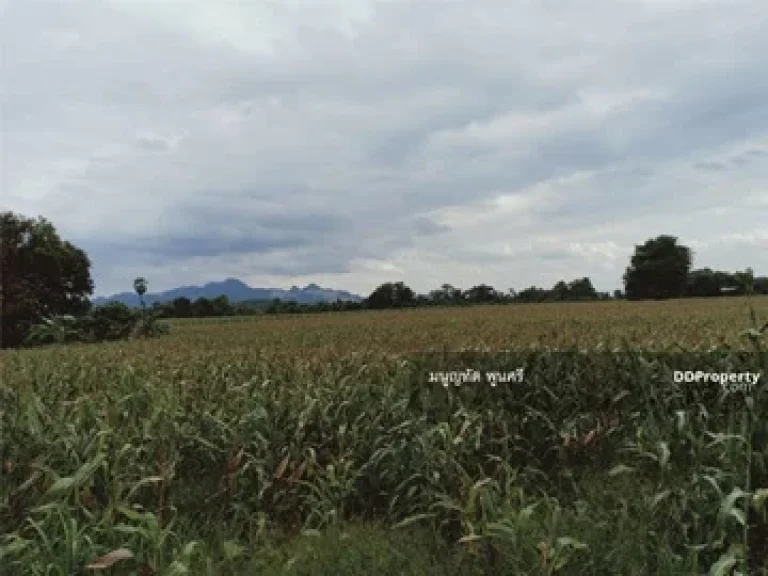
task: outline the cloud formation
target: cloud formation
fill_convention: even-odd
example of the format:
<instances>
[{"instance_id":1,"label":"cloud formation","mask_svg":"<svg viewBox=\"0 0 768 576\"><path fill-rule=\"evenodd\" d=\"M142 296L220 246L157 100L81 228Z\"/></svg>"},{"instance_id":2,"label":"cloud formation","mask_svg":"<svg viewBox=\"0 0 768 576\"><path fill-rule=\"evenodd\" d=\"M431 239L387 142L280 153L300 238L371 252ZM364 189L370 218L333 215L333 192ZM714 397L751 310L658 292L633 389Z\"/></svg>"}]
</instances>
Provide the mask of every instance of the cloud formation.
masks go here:
<instances>
[{"instance_id":1,"label":"cloud formation","mask_svg":"<svg viewBox=\"0 0 768 576\"><path fill-rule=\"evenodd\" d=\"M93 260L97 295L125 290L137 274L149 278L153 291L236 276L254 285L282 287L311 282L366 293L382 281L403 280L420 292L448 282L465 287L484 282L505 290L589 275L600 290L617 288L634 246L659 233L673 234L696 250L696 265L732 270L749 266L767 274L768 152L768 6L764 1L594 0L589 11L564 1L510 2L503 0L460 2L342 0L229 3L216 1L143 3L88 0L64 3L13 2L5 6L0 28L4 54L0 101L3 208L51 219L63 235L86 248Z\"/></svg>"}]
</instances>

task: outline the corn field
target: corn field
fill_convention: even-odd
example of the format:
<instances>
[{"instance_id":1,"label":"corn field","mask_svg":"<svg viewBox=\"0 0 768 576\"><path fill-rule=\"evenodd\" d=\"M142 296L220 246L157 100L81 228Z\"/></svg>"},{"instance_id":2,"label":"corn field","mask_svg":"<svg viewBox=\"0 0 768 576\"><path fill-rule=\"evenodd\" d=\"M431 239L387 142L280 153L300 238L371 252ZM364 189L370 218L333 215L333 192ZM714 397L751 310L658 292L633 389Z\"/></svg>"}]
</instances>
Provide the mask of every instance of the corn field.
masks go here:
<instances>
[{"instance_id":1,"label":"corn field","mask_svg":"<svg viewBox=\"0 0 768 576\"><path fill-rule=\"evenodd\" d=\"M0 575L121 574L532 574L768 574L768 412L766 339L760 329L768 318L768 297L631 303L623 302L526 305L258 317L246 322L175 322L169 335L154 339L3 352L0 391ZM757 374L761 378L751 390L727 391L715 382L678 382L674 371ZM462 371L505 373L522 368L524 379L492 386L485 382L444 383L432 381L431 374Z\"/></svg>"}]
</instances>

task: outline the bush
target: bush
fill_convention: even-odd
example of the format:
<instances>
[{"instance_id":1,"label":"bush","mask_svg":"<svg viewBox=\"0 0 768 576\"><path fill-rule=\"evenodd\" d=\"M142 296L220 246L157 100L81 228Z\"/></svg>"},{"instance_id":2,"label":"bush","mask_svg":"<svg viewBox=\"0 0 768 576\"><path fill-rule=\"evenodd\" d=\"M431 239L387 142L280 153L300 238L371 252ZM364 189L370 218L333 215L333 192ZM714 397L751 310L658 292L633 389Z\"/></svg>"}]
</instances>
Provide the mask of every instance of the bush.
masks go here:
<instances>
[{"instance_id":1,"label":"bush","mask_svg":"<svg viewBox=\"0 0 768 576\"><path fill-rule=\"evenodd\" d=\"M171 331L168 325L159 321L159 317L151 313L147 313L139 318L133 327L131 334L133 338L152 337L167 334Z\"/></svg>"},{"instance_id":2,"label":"bush","mask_svg":"<svg viewBox=\"0 0 768 576\"><path fill-rule=\"evenodd\" d=\"M136 313L124 304L117 302L112 302L102 306L95 307L87 314L78 320L86 341L95 342L117 340L127 338L131 335L135 325L139 319Z\"/></svg>"},{"instance_id":3,"label":"bush","mask_svg":"<svg viewBox=\"0 0 768 576\"><path fill-rule=\"evenodd\" d=\"M81 340L83 335L78 324L78 320L72 316L68 315L61 315L48 318L44 318L43 322L32 326L28 334L25 339L25 343L29 345L44 345L58 343L66 343Z\"/></svg>"},{"instance_id":4,"label":"bush","mask_svg":"<svg viewBox=\"0 0 768 576\"><path fill-rule=\"evenodd\" d=\"M57 316L45 319L31 328L26 344L32 346L78 342L87 342L91 343L131 338L152 337L170 333L169 326L158 321L158 317L150 313L138 313L122 303L112 301L111 303L93 308L87 313L77 318L70 316Z\"/></svg>"}]
</instances>

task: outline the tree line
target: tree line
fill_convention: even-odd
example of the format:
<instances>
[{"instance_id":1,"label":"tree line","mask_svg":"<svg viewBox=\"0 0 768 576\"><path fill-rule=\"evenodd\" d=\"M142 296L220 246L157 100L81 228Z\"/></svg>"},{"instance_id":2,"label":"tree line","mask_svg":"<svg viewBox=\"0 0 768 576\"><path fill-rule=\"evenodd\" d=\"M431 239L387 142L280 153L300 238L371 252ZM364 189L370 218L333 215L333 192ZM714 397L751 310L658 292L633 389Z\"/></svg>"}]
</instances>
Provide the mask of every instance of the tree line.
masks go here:
<instances>
[{"instance_id":1,"label":"tree line","mask_svg":"<svg viewBox=\"0 0 768 576\"><path fill-rule=\"evenodd\" d=\"M185 297L179 297L164 303L154 303L152 309L159 318L197 318L267 314L315 313L388 308L484 304L522 302L610 300L616 296L606 292L596 292L589 278L582 278L568 283L558 282L550 291L533 287L517 293L512 289L506 292L501 292L486 284L481 284L465 290L446 284L428 294L417 294L402 282L390 282L381 285L362 301L351 301L339 300L327 302L303 303L290 300L256 300L233 303L224 295L212 299L201 297L193 301Z\"/></svg>"},{"instance_id":2,"label":"tree line","mask_svg":"<svg viewBox=\"0 0 768 576\"><path fill-rule=\"evenodd\" d=\"M223 295L214 301L203 299L192 302L185 298L178 298L170 303L157 306L164 317L197 317L265 313L297 313L392 308L465 305L594 301L623 299L634 300L737 296L749 293L768 294L768 277L755 277L751 270L733 273L709 269L692 269L692 251L687 247L679 244L676 237L663 235L637 246L623 277L625 291L616 290L612 293L597 291L588 276L567 282L562 279L549 289L533 286L520 291L512 289L501 291L487 284L480 284L465 290L446 283L427 294L417 294L402 281L383 283L361 302L342 302L304 304L290 301L254 302L232 306Z\"/></svg>"},{"instance_id":3,"label":"tree line","mask_svg":"<svg viewBox=\"0 0 768 576\"><path fill-rule=\"evenodd\" d=\"M0 346L5 347L53 342L82 341L93 342L137 336L151 336L165 332L167 328L156 321L165 318L196 318L264 314L282 314L439 306L593 301L622 299L637 300L695 297L718 297L751 293L768 294L768 277L754 275L751 269L735 273L692 268L693 253L673 236L663 235L636 246L623 278L624 289L610 293L597 291L588 277L559 281L548 289L534 286L518 291L511 289L503 291L486 284L480 284L465 290L446 283L426 294L417 294L402 281L383 283L360 302L346 301L311 303L275 300L232 303L223 295L212 299L201 297L194 301L184 297L146 307L143 297L147 289L147 280L138 277L133 285L140 299L141 309L136 311L117 301L94 307L89 298L93 292L90 260L85 252L59 236L54 226L44 218L31 219L9 212L0 214L1 234Z\"/></svg>"}]
</instances>

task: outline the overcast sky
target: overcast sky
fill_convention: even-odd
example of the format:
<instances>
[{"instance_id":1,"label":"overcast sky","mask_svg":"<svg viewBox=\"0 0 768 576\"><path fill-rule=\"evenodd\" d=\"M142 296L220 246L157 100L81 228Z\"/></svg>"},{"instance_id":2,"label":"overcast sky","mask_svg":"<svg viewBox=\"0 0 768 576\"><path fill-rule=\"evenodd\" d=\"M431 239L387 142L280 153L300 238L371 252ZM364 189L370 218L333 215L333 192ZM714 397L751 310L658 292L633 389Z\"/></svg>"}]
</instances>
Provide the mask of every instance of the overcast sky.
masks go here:
<instances>
[{"instance_id":1,"label":"overcast sky","mask_svg":"<svg viewBox=\"0 0 768 576\"><path fill-rule=\"evenodd\" d=\"M133 277L146 276L152 291L234 277L258 287L285 287L312 282L366 294L381 282L402 280L421 293L447 282L465 288L483 282L505 290L589 276L599 290L617 289L634 246L660 234L674 234L695 251L695 267L768 270L768 1L612 0L331 1L295 0L77 1L0 0L2 208L50 219L63 236L85 249L92 259L96 296L131 289Z\"/></svg>"}]
</instances>

